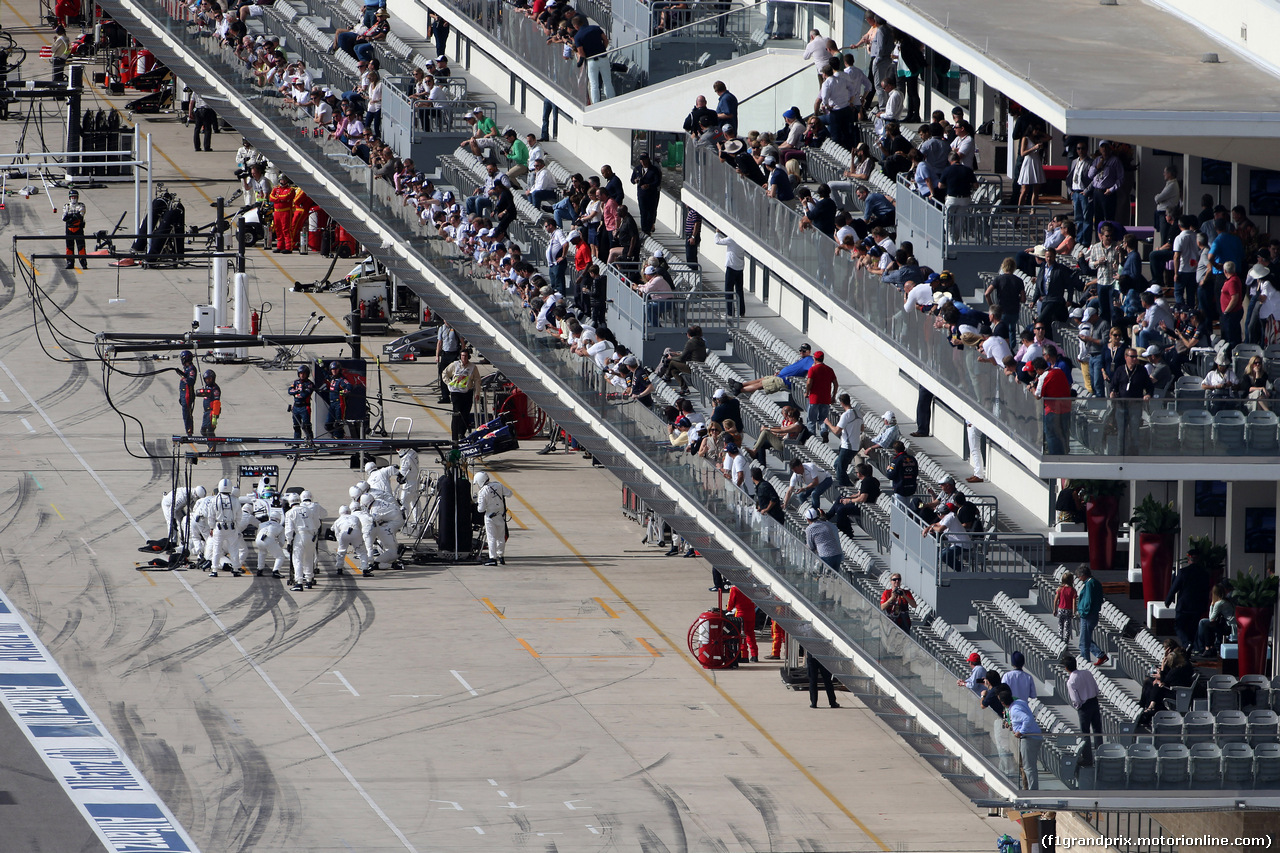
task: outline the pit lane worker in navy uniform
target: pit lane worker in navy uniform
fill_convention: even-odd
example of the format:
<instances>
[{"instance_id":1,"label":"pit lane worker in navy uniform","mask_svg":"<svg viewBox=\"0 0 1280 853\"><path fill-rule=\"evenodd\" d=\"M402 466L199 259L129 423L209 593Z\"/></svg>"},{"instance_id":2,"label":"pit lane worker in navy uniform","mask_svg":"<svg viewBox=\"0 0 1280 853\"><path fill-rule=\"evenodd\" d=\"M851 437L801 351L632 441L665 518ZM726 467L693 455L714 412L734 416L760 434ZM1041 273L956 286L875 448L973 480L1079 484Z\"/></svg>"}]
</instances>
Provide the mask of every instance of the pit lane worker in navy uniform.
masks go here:
<instances>
[{"instance_id":1,"label":"pit lane worker in navy uniform","mask_svg":"<svg viewBox=\"0 0 1280 853\"><path fill-rule=\"evenodd\" d=\"M193 410L196 394L198 373L193 361L193 353L189 350L183 350L180 355L181 367L179 371L182 377L179 384L179 402L182 413L183 422L187 436L192 436L194 431Z\"/></svg>"},{"instance_id":2,"label":"pit lane worker in navy uniform","mask_svg":"<svg viewBox=\"0 0 1280 853\"><path fill-rule=\"evenodd\" d=\"M325 386L323 397L328 402L328 410L325 427L332 437L339 439L345 438L345 421L346 397L352 390L351 383L346 379L337 361L329 363L330 378Z\"/></svg>"},{"instance_id":3,"label":"pit lane worker in navy uniform","mask_svg":"<svg viewBox=\"0 0 1280 853\"><path fill-rule=\"evenodd\" d=\"M293 434L294 440L300 440L304 432L309 442L314 442L314 437L311 416L311 406L312 396L315 392L315 386L310 377L310 366L302 365L297 370L298 378L289 386L288 393L293 400L289 410L292 416Z\"/></svg>"},{"instance_id":4,"label":"pit lane worker in navy uniform","mask_svg":"<svg viewBox=\"0 0 1280 853\"><path fill-rule=\"evenodd\" d=\"M203 378L204 386L195 391L196 396L204 398L204 415L201 430L201 435L210 438L216 437L216 429L221 411L221 393L220 388L216 382L216 373L212 369L204 370Z\"/></svg>"}]
</instances>

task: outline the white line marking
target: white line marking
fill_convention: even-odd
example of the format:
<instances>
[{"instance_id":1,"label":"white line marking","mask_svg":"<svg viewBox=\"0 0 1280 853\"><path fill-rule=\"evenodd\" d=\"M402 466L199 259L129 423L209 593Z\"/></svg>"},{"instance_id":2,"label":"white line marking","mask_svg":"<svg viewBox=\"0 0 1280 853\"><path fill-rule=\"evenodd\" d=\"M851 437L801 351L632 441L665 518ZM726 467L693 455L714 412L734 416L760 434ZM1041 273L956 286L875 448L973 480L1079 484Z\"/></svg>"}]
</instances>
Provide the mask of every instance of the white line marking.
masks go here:
<instances>
[{"instance_id":1,"label":"white line marking","mask_svg":"<svg viewBox=\"0 0 1280 853\"><path fill-rule=\"evenodd\" d=\"M572 804L583 800L570 800L563 803L568 809L572 810L576 810L580 808Z\"/></svg>"},{"instance_id":2,"label":"white line marking","mask_svg":"<svg viewBox=\"0 0 1280 853\"><path fill-rule=\"evenodd\" d=\"M83 537L80 537L82 542L91 555L96 557L97 555L96 553L89 544Z\"/></svg>"},{"instance_id":3,"label":"white line marking","mask_svg":"<svg viewBox=\"0 0 1280 853\"><path fill-rule=\"evenodd\" d=\"M414 853L419 853L403 833L356 779L314 728L308 723L256 660L230 631L222 620L197 592L182 574L174 574L178 581L284 706L375 813L393 833L406 849ZM100 476L89 464L26 389L17 381L16 377L1 359L0 368L59 439L143 539L147 539L145 530L114 494Z\"/></svg>"},{"instance_id":4,"label":"white line marking","mask_svg":"<svg viewBox=\"0 0 1280 853\"><path fill-rule=\"evenodd\" d=\"M388 698L437 698L441 696L441 694L390 694Z\"/></svg>"},{"instance_id":5,"label":"white line marking","mask_svg":"<svg viewBox=\"0 0 1280 853\"><path fill-rule=\"evenodd\" d=\"M487 779L488 783L492 786L496 786L499 784L493 779Z\"/></svg>"},{"instance_id":6,"label":"white line marking","mask_svg":"<svg viewBox=\"0 0 1280 853\"><path fill-rule=\"evenodd\" d=\"M474 688L473 689L457 670L450 670L451 673L470 694L474 696L478 696L478 692ZM496 785L496 781L490 780L490 783Z\"/></svg>"},{"instance_id":7,"label":"white line marking","mask_svg":"<svg viewBox=\"0 0 1280 853\"><path fill-rule=\"evenodd\" d=\"M504 807L514 809L522 809L527 807L518 805L513 801L509 801L505 806L499 806L500 809Z\"/></svg>"},{"instance_id":8,"label":"white line marking","mask_svg":"<svg viewBox=\"0 0 1280 853\"><path fill-rule=\"evenodd\" d=\"M484 836L485 832L481 827L477 826L470 827L475 830L479 834Z\"/></svg>"},{"instance_id":9,"label":"white line marking","mask_svg":"<svg viewBox=\"0 0 1280 853\"><path fill-rule=\"evenodd\" d=\"M22 423L29 433L34 434L37 432L32 426L29 421L25 418L21 418L20 421Z\"/></svg>"},{"instance_id":10,"label":"white line marking","mask_svg":"<svg viewBox=\"0 0 1280 853\"><path fill-rule=\"evenodd\" d=\"M506 798L507 794L503 791L500 790L496 792L499 797Z\"/></svg>"},{"instance_id":11,"label":"white line marking","mask_svg":"<svg viewBox=\"0 0 1280 853\"><path fill-rule=\"evenodd\" d=\"M585 825L589 830L592 834L600 834L598 830L594 826L590 825Z\"/></svg>"},{"instance_id":12,"label":"white line marking","mask_svg":"<svg viewBox=\"0 0 1280 853\"><path fill-rule=\"evenodd\" d=\"M0 403L8 403L11 401L4 392L0 389Z\"/></svg>"},{"instance_id":13,"label":"white line marking","mask_svg":"<svg viewBox=\"0 0 1280 853\"><path fill-rule=\"evenodd\" d=\"M353 696L358 696L360 695L349 682L340 672L335 670L333 673Z\"/></svg>"},{"instance_id":14,"label":"white line marking","mask_svg":"<svg viewBox=\"0 0 1280 853\"><path fill-rule=\"evenodd\" d=\"M453 810L463 811L464 810L459 803L454 801L436 800L429 800L429 802L447 803L451 806ZM443 807L439 810L450 810Z\"/></svg>"}]
</instances>

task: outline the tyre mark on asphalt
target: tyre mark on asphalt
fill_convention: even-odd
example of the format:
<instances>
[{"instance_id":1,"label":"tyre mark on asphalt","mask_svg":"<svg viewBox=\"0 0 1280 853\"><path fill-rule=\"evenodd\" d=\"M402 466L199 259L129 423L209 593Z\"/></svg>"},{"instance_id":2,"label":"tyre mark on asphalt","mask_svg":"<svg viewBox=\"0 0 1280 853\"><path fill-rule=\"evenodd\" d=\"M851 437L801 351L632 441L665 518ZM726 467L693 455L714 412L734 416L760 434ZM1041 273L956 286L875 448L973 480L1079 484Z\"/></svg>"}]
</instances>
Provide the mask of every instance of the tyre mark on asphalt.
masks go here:
<instances>
[{"instance_id":1,"label":"tyre mark on asphalt","mask_svg":"<svg viewBox=\"0 0 1280 853\"><path fill-rule=\"evenodd\" d=\"M283 785L275 775L266 756L258 745L233 728L234 722L210 704L201 702L197 707L197 714L212 744L217 765L224 770L224 782L219 801L215 804L210 836L219 839L220 849L231 851L252 851L266 849L285 849L296 844L294 830L301 803L296 791Z\"/></svg>"},{"instance_id":2,"label":"tyre mark on asphalt","mask_svg":"<svg viewBox=\"0 0 1280 853\"><path fill-rule=\"evenodd\" d=\"M767 790L760 786L753 785L735 777L725 777L759 813L768 838L769 850L778 850L780 844L785 846L779 827L776 810L772 799Z\"/></svg>"}]
</instances>

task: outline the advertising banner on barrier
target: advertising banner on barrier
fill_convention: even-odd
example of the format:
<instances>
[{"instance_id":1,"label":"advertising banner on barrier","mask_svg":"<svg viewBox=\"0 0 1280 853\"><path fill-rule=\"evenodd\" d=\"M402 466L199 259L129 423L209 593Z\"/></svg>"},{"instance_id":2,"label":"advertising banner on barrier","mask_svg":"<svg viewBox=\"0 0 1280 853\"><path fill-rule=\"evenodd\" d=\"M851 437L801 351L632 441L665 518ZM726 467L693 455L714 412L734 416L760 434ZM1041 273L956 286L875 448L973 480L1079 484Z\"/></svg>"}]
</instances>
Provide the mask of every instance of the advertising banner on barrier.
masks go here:
<instances>
[{"instance_id":1,"label":"advertising banner on barrier","mask_svg":"<svg viewBox=\"0 0 1280 853\"><path fill-rule=\"evenodd\" d=\"M0 702L29 740L52 773L109 851L122 853L198 851L197 846L87 704L4 593L0 591Z\"/></svg>"}]
</instances>

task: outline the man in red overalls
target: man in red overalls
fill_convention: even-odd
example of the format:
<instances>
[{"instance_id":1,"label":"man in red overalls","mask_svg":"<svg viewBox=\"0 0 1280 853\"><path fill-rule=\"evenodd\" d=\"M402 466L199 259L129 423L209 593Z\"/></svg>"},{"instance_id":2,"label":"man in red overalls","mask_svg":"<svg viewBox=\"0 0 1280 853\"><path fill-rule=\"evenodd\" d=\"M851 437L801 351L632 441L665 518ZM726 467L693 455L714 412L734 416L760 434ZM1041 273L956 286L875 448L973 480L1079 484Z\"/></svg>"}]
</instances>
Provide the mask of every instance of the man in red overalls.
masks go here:
<instances>
[{"instance_id":1,"label":"man in red overalls","mask_svg":"<svg viewBox=\"0 0 1280 853\"><path fill-rule=\"evenodd\" d=\"M272 205L273 217L273 227L276 243L274 251L278 253L291 253L295 247L296 237L294 210L294 202L297 191L288 176L280 175L276 185L271 190L268 197Z\"/></svg>"},{"instance_id":2,"label":"man in red overalls","mask_svg":"<svg viewBox=\"0 0 1280 853\"><path fill-rule=\"evenodd\" d=\"M308 230L307 225L310 212L316 205L301 187L295 187L292 227L292 238L299 254L307 254L308 246Z\"/></svg>"},{"instance_id":3,"label":"man in red overalls","mask_svg":"<svg viewBox=\"0 0 1280 853\"><path fill-rule=\"evenodd\" d=\"M743 621L742 652L742 657L748 658L750 662L758 662L758 648L755 635L756 615L756 605L736 586L732 586L725 613L736 610L736 615Z\"/></svg>"}]
</instances>

